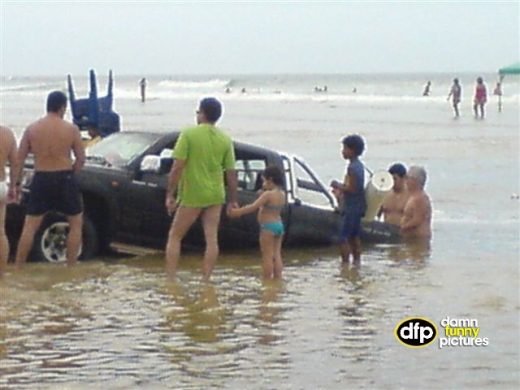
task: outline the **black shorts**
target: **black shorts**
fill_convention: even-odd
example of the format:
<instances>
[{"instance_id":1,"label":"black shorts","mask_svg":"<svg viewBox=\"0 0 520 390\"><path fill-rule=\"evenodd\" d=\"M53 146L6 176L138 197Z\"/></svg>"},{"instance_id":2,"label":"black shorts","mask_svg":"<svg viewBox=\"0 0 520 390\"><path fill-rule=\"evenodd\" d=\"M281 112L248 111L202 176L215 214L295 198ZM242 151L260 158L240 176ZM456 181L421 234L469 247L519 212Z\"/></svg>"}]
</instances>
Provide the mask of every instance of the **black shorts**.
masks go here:
<instances>
[{"instance_id":1,"label":"black shorts","mask_svg":"<svg viewBox=\"0 0 520 390\"><path fill-rule=\"evenodd\" d=\"M77 215L83 211L83 207L80 190L75 179L74 173L70 170L65 171L35 172L32 183L30 185L30 193L28 199L27 210L27 214L37 216L42 215L49 211L55 211L70 216Z\"/></svg>"}]
</instances>

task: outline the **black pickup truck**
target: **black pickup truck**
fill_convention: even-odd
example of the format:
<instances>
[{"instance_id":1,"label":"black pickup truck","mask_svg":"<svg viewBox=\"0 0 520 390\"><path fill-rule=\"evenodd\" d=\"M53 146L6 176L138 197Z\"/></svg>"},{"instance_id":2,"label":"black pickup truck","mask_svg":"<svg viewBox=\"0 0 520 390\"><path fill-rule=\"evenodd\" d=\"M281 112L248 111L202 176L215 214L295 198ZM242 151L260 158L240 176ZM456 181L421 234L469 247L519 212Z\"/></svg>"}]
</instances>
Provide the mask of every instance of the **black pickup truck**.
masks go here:
<instances>
[{"instance_id":1,"label":"black pickup truck","mask_svg":"<svg viewBox=\"0 0 520 390\"><path fill-rule=\"evenodd\" d=\"M118 132L87 149L87 163L77 177L82 192L85 212L81 258L88 259L110 248L112 242L130 243L134 245L164 249L172 217L166 211L164 204L168 175L173 162L172 151L180 133ZM239 186L239 201L241 205L253 202L261 185L260 173L266 166L274 164L280 167L285 174L285 188L287 195L287 207L281 212L286 231L283 245L330 245L336 243L338 226L340 218L335 199L310 168L302 159L261 147L235 141L236 168ZM68 225L62 215L50 213L45 218L36 236L31 254L31 260L55 262L65 261L66 256L65 241ZM219 237L222 248L257 246L259 227L254 214L231 220L223 212ZM6 230L12 249L16 247L23 225L25 200L30 196L29 186L33 171L30 163L24 169L24 192L21 204L8 204L6 219ZM395 232L376 222L363 222L364 240L387 242L399 239ZM196 224L185 239L186 244L198 246L204 244L201 224Z\"/></svg>"}]
</instances>

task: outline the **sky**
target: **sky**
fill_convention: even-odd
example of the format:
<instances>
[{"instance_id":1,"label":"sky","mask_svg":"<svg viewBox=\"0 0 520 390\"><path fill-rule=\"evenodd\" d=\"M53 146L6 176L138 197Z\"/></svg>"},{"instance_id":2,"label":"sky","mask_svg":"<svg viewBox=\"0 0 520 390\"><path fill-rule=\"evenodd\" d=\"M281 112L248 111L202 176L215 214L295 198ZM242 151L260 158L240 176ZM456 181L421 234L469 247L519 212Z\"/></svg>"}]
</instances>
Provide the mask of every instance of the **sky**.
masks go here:
<instances>
[{"instance_id":1,"label":"sky","mask_svg":"<svg viewBox=\"0 0 520 390\"><path fill-rule=\"evenodd\" d=\"M495 72L498 68L520 61L520 1L500 2L367 2L174 2L164 1L135 2L115 1L89 2L0 0L0 76L58 76L70 73L83 74L89 69L112 69L120 75L315 74L338 73L342 74L432 72Z\"/></svg>"}]
</instances>

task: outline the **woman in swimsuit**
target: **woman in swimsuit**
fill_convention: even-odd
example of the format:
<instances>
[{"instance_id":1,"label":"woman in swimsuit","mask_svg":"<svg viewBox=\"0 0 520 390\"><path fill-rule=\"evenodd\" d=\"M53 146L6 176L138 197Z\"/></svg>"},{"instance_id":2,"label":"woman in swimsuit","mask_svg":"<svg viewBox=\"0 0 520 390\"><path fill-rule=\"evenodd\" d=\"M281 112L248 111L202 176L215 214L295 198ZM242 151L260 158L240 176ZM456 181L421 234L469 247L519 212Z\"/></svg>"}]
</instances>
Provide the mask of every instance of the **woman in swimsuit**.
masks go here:
<instances>
[{"instance_id":1,"label":"woman in swimsuit","mask_svg":"<svg viewBox=\"0 0 520 390\"><path fill-rule=\"evenodd\" d=\"M284 231L284 227L281 217L281 212L286 203L286 195L283 189L283 174L277 166L269 166L264 171L262 175L262 192L258 199L253 203L239 208L229 210L228 215L232 219L258 210L258 214L257 218L260 225L260 236L259 240L263 263L263 279L281 278L283 266L281 251Z\"/></svg>"},{"instance_id":2,"label":"woman in swimsuit","mask_svg":"<svg viewBox=\"0 0 520 390\"><path fill-rule=\"evenodd\" d=\"M480 118L483 119L485 115L484 106L487 101L487 89L481 77L478 77L476 81L474 104L473 108L474 108L475 117L479 119L479 108L480 110Z\"/></svg>"}]
</instances>

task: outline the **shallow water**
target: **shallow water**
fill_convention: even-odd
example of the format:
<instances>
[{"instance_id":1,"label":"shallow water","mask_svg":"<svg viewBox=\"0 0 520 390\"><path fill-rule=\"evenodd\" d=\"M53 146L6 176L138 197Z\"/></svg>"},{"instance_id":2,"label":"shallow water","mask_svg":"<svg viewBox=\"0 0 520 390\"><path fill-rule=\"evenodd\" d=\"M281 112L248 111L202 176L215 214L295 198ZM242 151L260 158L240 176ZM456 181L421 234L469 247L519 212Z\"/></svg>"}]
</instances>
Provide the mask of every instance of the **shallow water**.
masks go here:
<instances>
[{"instance_id":1,"label":"shallow water","mask_svg":"<svg viewBox=\"0 0 520 390\"><path fill-rule=\"evenodd\" d=\"M434 203L434 237L429 245L365 245L360 268L341 268L336 248L284 249L284 282L262 284L258 249L221 254L211 284L200 284L201 253L186 253L181 260L178 284L165 283L163 251L124 259L101 258L81 264L75 269L46 264L29 264L22 273L10 268L0 287L0 389L125 389L212 388L235 389L455 388L515 389L519 387L520 312L519 229L520 157L520 100L510 96L500 115L490 102L486 121L473 120L470 110L469 85L460 120L453 120L444 95L428 100L394 96L396 79L383 84L390 97L284 96L266 97L221 94L227 111L221 126L239 140L293 152L303 157L325 182L342 176L345 164L340 155L340 138L347 133L360 132L369 145L362 159L370 169L385 169L394 161L425 165L429 174L427 189ZM399 321L415 316L427 318L438 324L444 318L477 318L481 337L490 338L488 347L454 347L439 349L438 342L421 349L406 348L395 339L394 330ZM192 122L196 99L191 95L166 95L142 104L129 93L116 101L125 129L169 131ZM29 120L41 114L46 91L26 93L2 92L2 121L20 133ZM406 87L423 85L418 78ZM334 89L333 79L328 79L329 88Z\"/></svg>"}]
</instances>

